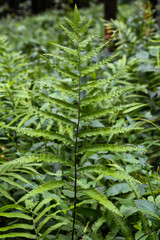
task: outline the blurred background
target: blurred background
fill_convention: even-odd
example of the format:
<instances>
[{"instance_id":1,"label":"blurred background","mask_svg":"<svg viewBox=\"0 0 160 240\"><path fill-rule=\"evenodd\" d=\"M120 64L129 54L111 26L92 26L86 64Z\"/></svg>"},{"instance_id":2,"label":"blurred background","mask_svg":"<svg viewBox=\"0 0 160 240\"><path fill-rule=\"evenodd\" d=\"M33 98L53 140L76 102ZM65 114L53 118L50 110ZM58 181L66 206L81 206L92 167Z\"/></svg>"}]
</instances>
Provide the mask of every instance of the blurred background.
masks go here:
<instances>
[{"instance_id":1,"label":"blurred background","mask_svg":"<svg viewBox=\"0 0 160 240\"><path fill-rule=\"evenodd\" d=\"M94 4L98 5L99 4L104 4L104 15L106 19L111 18L115 18L116 16L117 9L119 4L132 4L136 2L135 0L44 0L4 0L0 0L0 16L2 17L7 15L8 14L16 14L20 15L27 14L38 14L38 13L46 11L46 10L55 8L58 9L62 9L67 10L65 9L73 8L76 3L78 7L79 8L84 8L89 7ZM160 0L150 0L151 6L152 4L152 10L153 8L155 17L158 13L158 5L160 5ZM148 1L142 0L141 0L143 4L144 3Z\"/></svg>"}]
</instances>

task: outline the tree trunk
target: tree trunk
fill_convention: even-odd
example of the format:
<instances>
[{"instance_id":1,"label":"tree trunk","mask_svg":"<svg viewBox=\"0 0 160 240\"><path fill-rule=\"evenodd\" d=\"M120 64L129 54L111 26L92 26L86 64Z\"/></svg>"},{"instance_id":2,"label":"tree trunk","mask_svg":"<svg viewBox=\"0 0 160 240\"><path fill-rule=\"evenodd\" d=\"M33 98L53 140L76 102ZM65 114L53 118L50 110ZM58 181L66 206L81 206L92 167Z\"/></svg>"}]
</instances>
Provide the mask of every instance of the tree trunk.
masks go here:
<instances>
[{"instance_id":1,"label":"tree trunk","mask_svg":"<svg viewBox=\"0 0 160 240\"><path fill-rule=\"evenodd\" d=\"M104 16L105 20L116 19L117 13L117 0L104 0Z\"/></svg>"},{"instance_id":2,"label":"tree trunk","mask_svg":"<svg viewBox=\"0 0 160 240\"><path fill-rule=\"evenodd\" d=\"M7 3L8 1L9 8L11 12L17 13L18 11L19 4L19 0L8 0Z\"/></svg>"},{"instance_id":3,"label":"tree trunk","mask_svg":"<svg viewBox=\"0 0 160 240\"><path fill-rule=\"evenodd\" d=\"M73 9L75 5L76 4L78 8L89 7L89 0L73 0L72 7Z\"/></svg>"},{"instance_id":4,"label":"tree trunk","mask_svg":"<svg viewBox=\"0 0 160 240\"><path fill-rule=\"evenodd\" d=\"M54 1L52 0L33 0L31 1L32 3L32 12L33 14L37 14L46 10L47 9L48 9L54 6Z\"/></svg>"},{"instance_id":5,"label":"tree trunk","mask_svg":"<svg viewBox=\"0 0 160 240\"><path fill-rule=\"evenodd\" d=\"M157 7L158 1L156 0L150 0L152 11L153 9L153 15L155 19L157 16Z\"/></svg>"}]
</instances>

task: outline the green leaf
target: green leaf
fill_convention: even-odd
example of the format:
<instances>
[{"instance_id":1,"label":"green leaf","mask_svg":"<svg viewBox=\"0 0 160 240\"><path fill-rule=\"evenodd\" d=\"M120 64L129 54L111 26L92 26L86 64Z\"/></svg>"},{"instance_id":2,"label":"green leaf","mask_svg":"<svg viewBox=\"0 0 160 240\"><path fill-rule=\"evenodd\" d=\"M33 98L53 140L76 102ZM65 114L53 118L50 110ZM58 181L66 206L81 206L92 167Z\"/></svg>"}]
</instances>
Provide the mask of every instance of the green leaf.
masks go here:
<instances>
[{"instance_id":1,"label":"green leaf","mask_svg":"<svg viewBox=\"0 0 160 240\"><path fill-rule=\"evenodd\" d=\"M54 225L47 229L42 235L39 239L40 240L45 240L48 235L53 231L57 229L58 229L64 225L67 225L67 223L58 223Z\"/></svg>"},{"instance_id":2,"label":"green leaf","mask_svg":"<svg viewBox=\"0 0 160 240\"><path fill-rule=\"evenodd\" d=\"M51 44L57 47L58 47L68 54L75 56L77 56L77 50L63 46L53 42L51 42Z\"/></svg>"},{"instance_id":3,"label":"green leaf","mask_svg":"<svg viewBox=\"0 0 160 240\"><path fill-rule=\"evenodd\" d=\"M107 191L107 195L108 197L113 196L115 196L121 193L127 193L133 190L127 185L129 184L125 183L117 183L119 184L115 184L108 189Z\"/></svg>"},{"instance_id":4,"label":"green leaf","mask_svg":"<svg viewBox=\"0 0 160 240\"><path fill-rule=\"evenodd\" d=\"M78 153L93 152L101 151L102 152L108 151L115 152L125 152L140 151L144 151L144 149L141 149L135 146L127 145L123 145L107 144L97 144L93 145L86 145L86 146L79 149L78 152Z\"/></svg>"},{"instance_id":5,"label":"green leaf","mask_svg":"<svg viewBox=\"0 0 160 240\"><path fill-rule=\"evenodd\" d=\"M46 119L51 119L58 122L58 123L62 123L67 125L75 127L76 125L76 123L65 117L57 114L51 113L49 113L45 111L41 111L34 107L30 107L28 110L33 113L37 114L37 115L45 118Z\"/></svg>"},{"instance_id":6,"label":"green leaf","mask_svg":"<svg viewBox=\"0 0 160 240\"><path fill-rule=\"evenodd\" d=\"M78 64L79 63L75 60L70 59L68 58L62 57L58 55L52 54L43 54L43 56L48 56L53 58L54 59L60 60L60 61L69 63L70 64L77 66Z\"/></svg>"},{"instance_id":7,"label":"green leaf","mask_svg":"<svg viewBox=\"0 0 160 240\"><path fill-rule=\"evenodd\" d=\"M26 189L22 187L22 186L11 179L7 177L2 177L4 176L0 177L0 180L5 182L9 184L10 185L14 186L21 189L25 191L28 191Z\"/></svg>"},{"instance_id":8,"label":"green leaf","mask_svg":"<svg viewBox=\"0 0 160 240\"><path fill-rule=\"evenodd\" d=\"M69 19L65 17L64 18L73 30L76 31L78 28L77 24L76 24L72 21Z\"/></svg>"},{"instance_id":9,"label":"green leaf","mask_svg":"<svg viewBox=\"0 0 160 240\"><path fill-rule=\"evenodd\" d=\"M78 40L78 36L73 32L72 32L66 28L61 24L60 25L63 30L64 30L67 35L73 42L77 42Z\"/></svg>"},{"instance_id":10,"label":"green leaf","mask_svg":"<svg viewBox=\"0 0 160 240\"><path fill-rule=\"evenodd\" d=\"M78 31L79 36L83 36L90 26L91 25L92 19L91 19L81 27Z\"/></svg>"},{"instance_id":11,"label":"green leaf","mask_svg":"<svg viewBox=\"0 0 160 240\"><path fill-rule=\"evenodd\" d=\"M52 131L43 130L39 130L28 128L23 128L11 127L6 125L5 128L13 130L17 132L31 137L35 137L37 138L42 137L46 139L55 140L55 139L59 141L62 141L67 144L73 144L73 141L72 140L68 138L63 135L56 133L50 132Z\"/></svg>"},{"instance_id":12,"label":"green leaf","mask_svg":"<svg viewBox=\"0 0 160 240\"><path fill-rule=\"evenodd\" d=\"M79 78L80 77L76 74L68 70L67 72L66 70L51 62L50 61L47 57L46 59L43 55L43 58L47 61L49 65L55 69L55 70L61 74L74 80L78 80Z\"/></svg>"},{"instance_id":13,"label":"green leaf","mask_svg":"<svg viewBox=\"0 0 160 240\"><path fill-rule=\"evenodd\" d=\"M45 204L50 203L51 200L52 202L53 198L47 198L43 200L36 206L35 210L34 208L34 213L37 213Z\"/></svg>"},{"instance_id":14,"label":"green leaf","mask_svg":"<svg viewBox=\"0 0 160 240\"><path fill-rule=\"evenodd\" d=\"M105 115L109 114L113 113L114 114L120 111L123 111L125 109L130 108L128 107L139 105L139 103L133 103L131 104L121 105L114 107L110 107L98 110L96 110L82 114L81 119L82 120L90 120L104 116L107 116Z\"/></svg>"},{"instance_id":15,"label":"green leaf","mask_svg":"<svg viewBox=\"0 0 160 240\"><path fill-rule=\"evenodd\" d=\"M6 190L1 186L0 187L0 193L6 198L14 202L16 201L10 196L10 195L8 191Z\"/></svg>"},{"instance_id":16,"label":"green leaf","mask_svg":"<svg viewBox=\"0 0 160 240\"><path fill-rule=\"evenodd\" d=\"M10 213L6 212L8 213L0 212L0 216L2 217L11 218L20 218L28 220L32 220L32 217L23 213L18 212Z\"/></svg>"},{"instance_id":17,"label":"green leaf","mask_svg":"<svg viewBox=\"0 0 160 240\"><path fill-rule=\"evenodd\" d=\"M114 55L108 58L98 62L89 66L85 68L81 71L82 75L83 76L84 76L99 69L105 65L109 62L113 60L117 55L118 54L114 54Z\"/></svg>"},{"instance_id":18,"label":"green leaf","mask_svg":"<svg viewBox=\"0 0 160 240\"><path fill-rule=\"evenodd\" d=\"M107 168L103 166L99 165L95 165L97 166L89 166L80 168L76 171L81 172L94 172L100 174L98 175L111 176L115 178L115 179L124 180L128 182L129 183L133 183L131 182L136 183L140 183L139 181L132 177L128 174L127 173L124 169L120 171L118 171L113 168Z\"/></svg>"},{"instance_id":19,"label":"green leaf","mask_svg":"<svg viewBox=\"0 0 160 240\"><path fill-rule=\"evenodd\" d=\"M46 191L52 190L56 188L59 188L65 185L66 185L66 183L62 181L57 181L53 180L53 181L48 182L41 185L31 191L23 196L23 197L19 199L17 203L21 202L31 197L33 197Z\"/></svg>"},{"instance_id":20,"label":"green leaf","mask_svg":"<svg viewBox=\"0 0 160 240\"><path fill-rule=\"evenodd\" d=\"M81 63L82 62L86 61L90 59L103 49L108 43L109 42L106 42L100 46L97 47L92 50L88 53L84 55L81 59Z\"/></svg>"},{"instance_id":21,"label":"green leaf","mask_svg":"<svg viewBox=\"0 0 160 240\"><path fill-rule=\"evenodd\" d=\"M79 46L81 50L85 48L96 36L94 35L92 36L90 36L86 39L81 42L80 42Z\"/></svg>"},{"instance_id":22,"label":"green leaf","mask_svg":"<svg viewBox=\"0 0 160 240\"><path fill-rule=\"evenodd\" d=\"M2 207L0 207L0 212L2 212L9 209L16 209L20 211L25 211L25 208L24 207L17 204L8 204L10 205L6 205Z\"/></svg>"},{"instance_id":23,"label":"green leaf","mask_svg":"<svg viewBox=\"0 0 160 240\"><path fill-rule=\"evenodd\" d=\"M59 205L61 204L57 203L55 204L53 204L48 207L45 207L38 215L35 219L34 222L35 220L35 224L36 223L48 212L53 208L54 208Z\"/></svg>"},{"instance_id":24,"label":"green leaf","mask_svg":"<svg viewBox=\"0 0 160 240\"><path fill-rule=\"evenodd\" d=\"M8 238L12 238L21 237L29 239L36 239L36 236L32 234L27 233L23 233L17 232L19 233L11 233L0 235L0 238L4 238L2 239Z\"/></svg>"},{"instance_id":25,"label":"green leaf","mask_svg":"<svg viewBox=\"0 0 160 240\"><path fill-rule=\"evenodd\" d=\"M106 219L107 221L106 217L102 216L101 218L97 219L97 222L96 220L92 226L92 229L94 233L98 233L97 232L101 226L105 223L106 223Z\"/></svg>"},{"instance_id":26,"label":"green leaf","mask_svg":"<svg viewBox=\"0 0 160 240\"><path fill-rule=\"evenodd\" d=\"M80 15L76 4L74 10L74 15L73 20L74 24L78 25L80 21Z\"/></svg>"},{"instance_id":27,"label":"green leaf","mask_svg":"<svg viewBox=\"0 0 160 240\"><path fill-rule=\"evenodd\" d=\"M51 104L55 104L65 109L69 109L74 111L75 112L79 111L76 109L78 109L76 105L68 103L68 102L62 100L57 98L49 97L42 93L34 93L36 92L32 93L34 92L30 93L42 100L47 101L45 102L50 102Z\"/></svg>"},{"instance_id":28,"label":"green leaf","mask_svg":"<svg viewBox=\"0 0 160 240\"><path fill-rule=\"evenodd\" d=\"M153 222L158 225L160 225L160 208L153 202L151 202L147 200L139 199L140 200L135 200L135 203L136 205L139 210L140 211L146 215L147 217L148 218Z\"/></svg>"},{"instance_id":29,"label":"green leaf","mask_svg":"<svg viewBox=\"0 0 160 240\"><path fill-rule=\"evenodd\" d=\"M10 226L4 227L0 227L0 232L9 230L18 228L22 229L33 230L33 225L23 224L25 223L21 224L14 224Z\"/></svg>"},{"instance_id":30,"label":"green leaf","mask_svg":"<svg viewBox=\"0 0 160 240\"><path fill-rule=\"evenodd\" d=\"M55 163L57 162L65 164L69 166L71 166L73 165L72 162L68 162L64 159L48 153L49 154L44 154L30 155L21 157L11 161L0 165L0 169L1 173L5 173L7 171L11 171L13 169L21 167L21 166L25 166L25 164L33 163L38 162L44 162L48 163L50 162Z\"/></svg>"},{"instance_id":31,"label":"green leaf","mask_svg":"<svg viewBox=\"0 0 160 240\"><path fill-rule=\"evenodd\" d=\"M136 106L134 106L132 107L123 111L124 115L126 113L128 113L142 107L146 106L146 104L140 104Z\"/></svg>"},{"instance_id":32,"label":"green leaf","mask_svg":"<svg viewBox=\"0 0 160 240\"><path fill-rule=\"evenodd\" d=\"M108 127L106 128L96 128L83 131L79 133L79 137L86 137L91 136L104 135L112 133L113 134L117 134L129 132L133 130L140 130L144 128L138 127L110 127L110 128Z\"/></svg>"},{"instance_id":33,"label":"green leaf","mask_svg":"<svg viewBox=\"0 0 160 240\"><path fill-rule=\"evenodd\" d=\"M124 93L133 89L134 88L128 87L124 87L126 88L121 88L115 91L108 94L104 93L104 92L101 94L95 95L97 96L88 97L84 98L81 102L82 107L83 106L86 106L94 102L97 102L109 99L113 99L114 97L118 97Z\"/></svg>"},{"instance_id":34,"label":"green leaf","mask_svg":"<svg viewBox=\"0 0 160 240\"><path fill-rule=\"evenodd\" d=\"M7 173L3 174L6 176L10 176L23 182L27 184L30 184L31 186L31 183L23 177L20 175L16 173L10 172L11 173ZM12 161L8 162L11 163L11 162ZM1 170L1 165L0 168Z\"/></svg>"},{"instance_id":35,"label":"green leaf","mask_svg":"<svg viewBox=\"0 0 160 240\"><path fill-rule=\"evenodd\" d=\"M116 214L118 214L119 216L123 216L122 215L119 210L115 207L113 203L110 201L103 195L98 191L95 189L86 189L81 191L83 192L83 193L95 200L96 200L105 207Z\"/></svg>"}]
</instances>

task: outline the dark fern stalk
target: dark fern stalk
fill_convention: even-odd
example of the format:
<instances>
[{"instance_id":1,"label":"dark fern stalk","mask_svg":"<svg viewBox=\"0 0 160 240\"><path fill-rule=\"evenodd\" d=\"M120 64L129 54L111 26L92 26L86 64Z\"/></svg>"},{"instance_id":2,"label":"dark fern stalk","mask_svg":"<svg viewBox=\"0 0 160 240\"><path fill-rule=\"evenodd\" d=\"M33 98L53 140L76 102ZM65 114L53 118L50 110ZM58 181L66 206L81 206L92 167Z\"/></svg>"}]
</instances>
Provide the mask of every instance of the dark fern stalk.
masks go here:
<instances>
[{"instance_id":1,"label":"dark fern stalk","mask_svg":"<svg viewBox=\"0 0 160 240\"><path fill-rule=\"evenodd\" d=\"M78 66L79 74L78 91L78 110L77 127L76 133L75 148L75 153L74 170L74 179L75 177L74 182L74 202L73 219L72 236L72 240L74 240L75 224L76 216L76 212L77 196L77 159L78 161L77 152L78 142L79 132L80 116L80 99L81 91L80 87L81 83L81 61L80 56L79 41L78 44ZM79 39L79 34L78 37Z\"/></svg>"}]
</instances>

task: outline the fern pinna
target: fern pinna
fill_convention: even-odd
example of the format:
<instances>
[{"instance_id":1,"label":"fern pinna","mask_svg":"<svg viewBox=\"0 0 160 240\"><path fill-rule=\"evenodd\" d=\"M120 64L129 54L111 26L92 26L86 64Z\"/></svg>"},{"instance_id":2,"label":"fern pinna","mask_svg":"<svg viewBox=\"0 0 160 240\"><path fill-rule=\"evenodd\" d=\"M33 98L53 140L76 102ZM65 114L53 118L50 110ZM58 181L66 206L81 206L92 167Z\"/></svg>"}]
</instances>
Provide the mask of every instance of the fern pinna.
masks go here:
<instances>
[{"instance_id":1,"label":"fern pinna","mask_svg":"<svg viewBox=\"0 0 160 240\"><path fill-rule=\"evenodd\" d=\"M90 36L85 39L85 34L91 24L91 20L84 24L84 18L80 18L77 7L75 7L73 21L66 18L69 28L60 25L69 38L72 48L60 45L56 43L52 42L53 46L60 49L63 53L59 54L45 54L43 57L49 64L52 68L58 72L58 77L45 77L36 81L32 90L27 90L31 100L36 99L36 106L29 101L23 103L23 109L26 108L28 113L19 123L18 126L11 124L1 123L1 127L10 132L16 131L20 135L25 135L33 138L44 139L45 150L41 149L35 155L29 151L25 154L21 150L21 156L15 160L1 164L0 168L1 172L0 180L2 183L0 190L2 196L7 199L8 204L0 208L0 214L1 218L16 218L16 220L7 226L0 228L0 232L4 232L0 238L8 238L49 239L61 239L65 236L72 240L80 237L91 236L93 240L99 238L99 234L94 231L97 227L90 228L85 220L88 216L85 215L84 209L89 209L98 217L97 213L92 206L98 204L116 215L123 216L118 208L104 195L98 189L98 181L104 177L109 176L119 180L126 180L136 194L137 194L137 180L130 176L119 166L115 164L104 164L103 157L108 152L129 152L141 150L133 145L120 145L107 142L107 136L117 134L129 132L140 128L132 126L123 127L117 126L110 127L101 123L110 114L116 114L132 107L140 107L141 105L137 103L115 106L111 100L129 90L129 88L121 88L116 92L112 93L108 93L103 89L115 78L124 72L119 73L111 78L92 79L92 73L101 68L111 61L115 56L94 63L93 59L107 44L107 42L87 52L85 50L90 43L95 39L95 36ZM12 186L12 189L22 189L15 197L11 196L11 192L5 190L6 183ZM36 124L31 125L31 127L24 127L26 121L36 116ZM96 153L99 155L99 163L96 165L88 158ZM95 120L99 124L97 128L94 124ZM26 179L23 174L31 176ZM38 179L42 184L37 186ZM101 215L102 224L105 218ZM43 174L48 177L43 178ZM41 90L37 89L37 85ZM17 195L20 196L17 200Z\"/></svg>"}]
</instances>

